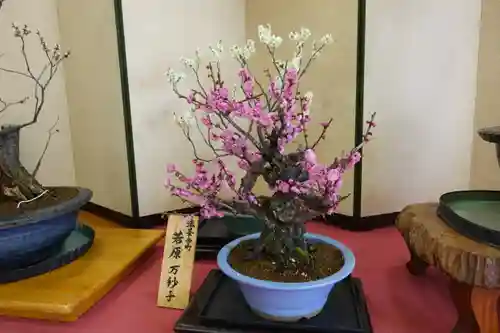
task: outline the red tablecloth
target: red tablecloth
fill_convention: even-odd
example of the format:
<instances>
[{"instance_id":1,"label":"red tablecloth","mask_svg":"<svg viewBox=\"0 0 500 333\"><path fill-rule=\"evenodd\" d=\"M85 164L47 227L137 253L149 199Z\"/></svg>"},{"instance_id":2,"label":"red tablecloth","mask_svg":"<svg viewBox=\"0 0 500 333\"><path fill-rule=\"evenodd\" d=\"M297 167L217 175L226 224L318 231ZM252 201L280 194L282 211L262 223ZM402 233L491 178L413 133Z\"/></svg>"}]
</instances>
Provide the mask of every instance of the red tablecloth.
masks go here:
<instances>
[{"instance_id":1,"label":"red tablecloth","mask_svg":"<svg viewBox=\"0 0 500 333\"><path fill-rule=\"evenodd\" d=\"M431 269L425 277L413 277L406 270L405 265L410 256L401 237L395 229L390 228L361 233L346 232L330 226L313 223L308 226L309 231L330 236L341 241L351 248L356 256L357 262L354 275L362 279L375 333L442 333L451 331L456 319L455 311L449 297L445 277ZM0 317L0 333L168 333L173 331L173 327L181 312L157 307L156 302L159 281L162 250L160 246L155 253L141 264L131 275L123 281L93 308L74 323L60 323ZM216 266L215 261L196 262L194 272L192 289L196 291L209 271Z\"/></svg>"}]
</instances>

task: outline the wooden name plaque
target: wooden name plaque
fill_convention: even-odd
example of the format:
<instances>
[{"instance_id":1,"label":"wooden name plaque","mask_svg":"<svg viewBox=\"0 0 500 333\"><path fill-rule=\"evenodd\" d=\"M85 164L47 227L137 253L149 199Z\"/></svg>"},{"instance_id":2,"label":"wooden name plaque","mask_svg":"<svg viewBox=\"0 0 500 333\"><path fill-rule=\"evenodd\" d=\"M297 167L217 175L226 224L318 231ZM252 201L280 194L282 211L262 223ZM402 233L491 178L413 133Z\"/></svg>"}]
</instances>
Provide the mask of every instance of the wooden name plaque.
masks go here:
<instances>
[{"instance_id":1,"label":"wooden name plaque","mask_svg":"<svg viewBox=\"0 0 500 333\"><path fill-rule=\"evenodd\" d=\"M159 288L157 306L178 309L185 309L189 302L191 284L195 255L198 224L198 217L194 216L170 215L168 221L166 233L164 250Z\"/></svg>"}]
</instances>

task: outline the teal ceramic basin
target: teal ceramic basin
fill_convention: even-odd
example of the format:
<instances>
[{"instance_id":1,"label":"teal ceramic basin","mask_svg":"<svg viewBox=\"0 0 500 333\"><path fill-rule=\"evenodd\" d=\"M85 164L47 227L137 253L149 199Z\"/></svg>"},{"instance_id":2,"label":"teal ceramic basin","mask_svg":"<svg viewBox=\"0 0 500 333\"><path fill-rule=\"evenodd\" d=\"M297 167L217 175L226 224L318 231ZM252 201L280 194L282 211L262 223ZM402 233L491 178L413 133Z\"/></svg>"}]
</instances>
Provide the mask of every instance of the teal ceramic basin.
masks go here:
<instances>
[{"instance_id":1,"label":"teal ceramic basin","mask_svg":"<svg viewBox=\"0 0 500 333\"><path fill-rule=\"evenodd\" d=\"M449 225L459 233L481 242L496 246L500 246L500 191L458 191L445 194L441 196L438 211L439 216Z\"/></svg>"},{"instance_id":2,"label":"teal ceramic basin","mask_svg":"<svg viewBox=\"0 0 500 333\"><path fill-rule=\"evenodd\" d=\"M494 201L478 200L476 201L460 201L450 204L450 208L459 216L480 226L493 230L500 230L500 201Z\"/></svg>"}]
</instances>

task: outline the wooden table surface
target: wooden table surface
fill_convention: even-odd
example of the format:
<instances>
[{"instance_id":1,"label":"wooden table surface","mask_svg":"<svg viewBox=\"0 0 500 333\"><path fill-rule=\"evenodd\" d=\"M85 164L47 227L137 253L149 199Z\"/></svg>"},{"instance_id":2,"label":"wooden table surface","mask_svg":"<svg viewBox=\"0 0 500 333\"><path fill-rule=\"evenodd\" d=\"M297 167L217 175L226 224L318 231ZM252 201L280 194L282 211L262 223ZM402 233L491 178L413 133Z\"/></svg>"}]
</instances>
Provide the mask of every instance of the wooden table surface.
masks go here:
<instances>
[{"instance_id":1,"label":"wooden table surface","mask_svg":"<svg viewBox=\"0 0 500 333\"><path fill-rule=\"evenodd\" d=\"M470 239L460 234L447 225L437 214L438 203L411 204L404 208L397 218L396 226L401 233L407 245L411 258L407 265L408 271L415 275L422 275L427 269L428 264L433 266L450 276L449 289L451 298L459 315L453 333L498 333L500 329L500 249Z\"/></svg>"},{"instance_id":2,"label":"wooden table surface","mask_svg":"<svg viewBox=\"0 0 500 333\"><path fill-rule=\"evenodd\" d=\"M437 214L438 203L422 203L408 206L402 211L397 220L396 225L411 248L419 258L431 265L437 267L459 282L463 282L474 286L486 288L500 288L500 248L494 247L477 242L458 233L446 224Z\"/></svg>"}]
</instances>

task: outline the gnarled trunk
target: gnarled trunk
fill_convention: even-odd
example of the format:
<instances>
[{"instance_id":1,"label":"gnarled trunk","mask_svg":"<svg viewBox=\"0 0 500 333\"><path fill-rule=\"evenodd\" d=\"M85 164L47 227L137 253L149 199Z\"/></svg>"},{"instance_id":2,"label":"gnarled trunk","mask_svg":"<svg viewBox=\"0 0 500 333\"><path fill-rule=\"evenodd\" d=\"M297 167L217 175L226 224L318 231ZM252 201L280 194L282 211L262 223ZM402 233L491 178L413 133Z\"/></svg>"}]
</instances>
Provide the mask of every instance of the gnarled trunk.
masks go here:
<instances>
[{"instance_id":1,"label":"gnarled trunk","mask_svg":"<svg viewBox=\"0 0 500 333\"><path fill-rule=\"evenodd\" d=\"M11 201L20 201L32 199L43 193L45 190L41 184L27 170L22 164L19 157L20 137L20 127L13 125L11 126L3 126L0 132L0 202Z\"/></svg>"},{"instance_id":2,"label":"gnarled trunk","mask_svg":"<svg viewBox=\"0 0 500 333\"><path fill-rule=\"evenodd\" d=\"M258 253L262 250L273 258L280 266L284 268L302 263L306 263L310 260L308 254L309 248L305 236L306 230L305 223L319 214L306 205L303 200L296 195L291 195L276 193L265 203L264 208L266 210L268 219L266 223L259 239L259 247L255 249Z\"/></svg>"}]
</instances>

